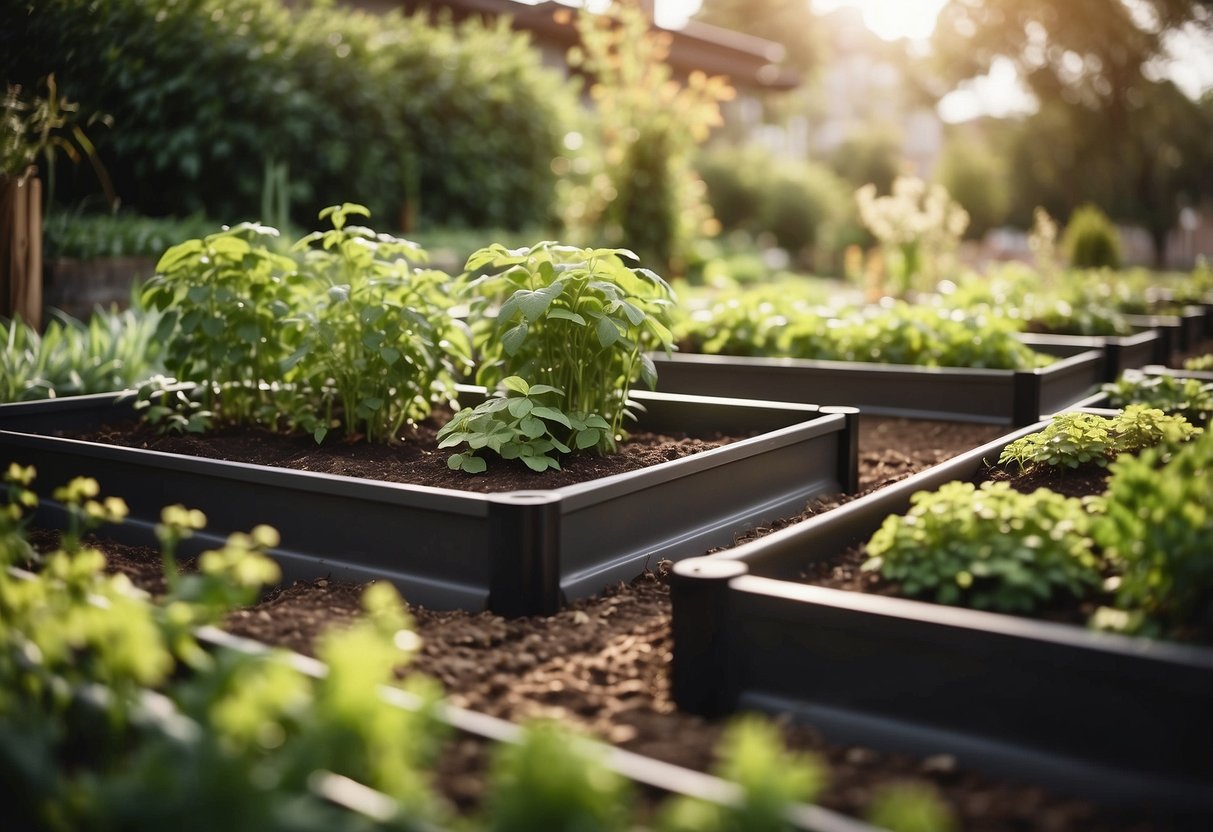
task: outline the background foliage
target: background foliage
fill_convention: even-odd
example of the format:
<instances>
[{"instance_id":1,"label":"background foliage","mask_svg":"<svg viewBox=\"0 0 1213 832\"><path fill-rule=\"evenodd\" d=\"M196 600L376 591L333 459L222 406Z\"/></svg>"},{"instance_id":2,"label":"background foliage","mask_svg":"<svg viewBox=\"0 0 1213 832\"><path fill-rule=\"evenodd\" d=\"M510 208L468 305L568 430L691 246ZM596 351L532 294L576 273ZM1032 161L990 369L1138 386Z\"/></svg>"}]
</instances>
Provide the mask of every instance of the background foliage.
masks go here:
<instances>
[{"instance_id":1,"label":"background foliage","mask_svg":"<svg viewBox=\"0 0 1213 832\"><path fill-rule=\"evenodd\" d=\"M319 0L290 11L274 0L48 0L36 4L8 3L0 11L0 31L23 35L6 38L0 53L0 71L9 81L32 83L54 70L62 88L88 112L99 110L112 115L114 128L93 136L124 204L148 215L201 212L230 221L256 217L267 166L284 165L295 219L309 222L320 207L355 196L381 217L419 216L424 223L513 227L552 218L555 180L550 165L573 108L573 97L558 75L542 67L539 55L505 25L430 23L398 14L377 17ZM60 184L66 196L80 198L96 190L79 170Z\"/></svg>"}]
</instances>

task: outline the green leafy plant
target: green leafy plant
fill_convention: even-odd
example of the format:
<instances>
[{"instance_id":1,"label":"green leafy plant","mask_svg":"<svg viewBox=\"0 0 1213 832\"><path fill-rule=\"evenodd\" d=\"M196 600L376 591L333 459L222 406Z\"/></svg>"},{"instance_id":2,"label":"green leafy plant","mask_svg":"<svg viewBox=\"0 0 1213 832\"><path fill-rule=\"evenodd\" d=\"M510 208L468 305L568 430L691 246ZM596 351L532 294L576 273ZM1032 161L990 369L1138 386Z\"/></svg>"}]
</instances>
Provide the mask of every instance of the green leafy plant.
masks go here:
<instances>
[{"instance_id":1,"label":"green leafy plant","mask_svg":"<svg viewBox=\"0 0 1213 832\"><path fill-rule=\"evenodd\" d=\"M600 416L611 428L600 433L596 446L601 453L614 451L629 405L628 396L633 384L640 380L652 388L657 374L647 351L672 349L669 309L673 298L669 285L650 269L626 267L622 257L636 258L624 249L583 249L544 241L533 246L512 250L496 244L474 253L465 265L468 272L488 271L468 284L477 294L472 307L482 313L495 308L495 318L476 335L475 344L481 358L476 380L491 388L509 376L519 376L531 384L558 389L563 397L560 408L566 415Z\"/></svg>"},{"instance_id":2,"label":"green leafy plant","mask_svg":"<svg viewBox=\"0 0 1213 832\"><path fill-rule=\"evenodd\" d=\"M94 214L76 210L61 210L49 216L44 225L44 239L45 255L48 259L67 258L86 260L111 257L160 257L173 245L183 240L204 237L219 225L199 215L184 218L148 217L126 212Z\"/></svg>"},{"instance_id":3,"label":"green leafy plant","mask_svg":"<svg viewBox=\"0 0 1213 832\"><path fill-rule=\"evenodd\" d=\"M596 447L610 427L606 420L595 414L566 413L559 408L563 392L547 385L530 385L517 375L503 380L495 394L480 405L458 411L438 432L439 449L467 444L467 450L450 456L447 463L450 468L471 473L480 473L487 469L487 462L475 452L486 447L505 459L519 459L536 472L560 468L556 452L567 454L576 449Z\"/></svg>"},{"instance_id":4,"label":"green leafy plant","mask_svg":"<svg viewBox=\"0 0 1213 832\"><path fill-rule=\"evenodd\" d=\"M86 323L61 313L55 313L42 334L20 320L0 321L0 402L23 401L122 390L152 375L159 367L160 348L155 336L160 323L160 313L133 309L123 311L97 309Z\"/></svg>"},{"instance_id":5,"label":"green leafy plant","mask_svg":"<svg viewBox=\"0 0 1213 832\"><path fill-rule=\"evenodd\" d=\"M1101 510L1092 523L1091 533L1120 576L1113 583L1116 595L1115 610L1102 610L1095 620L1099 625L1150 635L1181 635L1203 628L1207 632L1213 631L1213 549L1213 509L1208 498L1213 491L1213 434L1207 432L1181 447L1148 449L1138 456L1119 459L1112 465L1107 490L1100 502Z\"/></svg>"},{"instance_id":6,"label":"green leafy plant","mask_svg":"<svg viewBox=\"0 0 1213 832\"><path fill-rule=\"evenodd\" d=\"M1006 482L987 482L978 487L966 482L949 482L936 491L913 494L909 513L888 517L867 543L868 560L862 567L898 584L908 596L932 596L937 602L1003 612L1031 612L1062 596L1080 597L1101 585L1100 564L1091 551L1087 514L1082 502L1041 488L1029 495L1017 492Z\"/></svg>"},{"instance_id":7,"label":"green leafy plant","mask_svg":"<svg viewBox=\"0 0 1213 832\"><path fill-rule=\"evenodd\" d=\"M1161 443L1177 444L1200 432L1181 416L1169 415L1158 409L1138 404L1128 406L1112 417L1089 413L1071 412L1055 415L1047 427L1008 444L998 458L998 465L1016 464L1021 471L1043 466L1059 466L1073 469L1085 464L1105 467L1120 454L1136 452Z\"/></svg>"},{"instance_id":8,"label":"green leafy plant","mask_svg":"<svg viewBox=\"0 0 1213 832\"><path fill-rule=\"evenodd\" d=\"M1101 391L1106 394L1110 405L1114 407L1123 407L1135 403L1140 403L1163 410L1168 413L1181 415L1194 425L1205 425L1213 416L1213 383L1167 375L1149 375L1133 370L1126 370L1117 381L1103 386Z\"/></svg>"},{"instance_id":9,"label":"green leafy plant","mask_svg":"<svg viewBox=\"0 0 1213 832\"><path fill-rule=\"evenodd\" d=\"M822 762L813 755L791 752L785 748L777 730L772 724L756 717L743 717L735 720L728 726L717 750L719 761L713 772L724 779L738 784L742 790L738 800L730 805L715 805L688 799L675 801L659 819L658 828L664 832L781 832L792 829L785 814L787 807L793 802L811 802L826 784L826 773Z\"/></svg>"},{"instance_id":10,"label":"green leafy plant","mask_svg":"<svg viewBox=\"0 0 1213 832\"><path fill-rule=\"evenodd\" d=\"M320 219L330 218L332 229L303 236L293 247L303 253L302 269L311 300L301 314L288 320L305 325L298 348L281 365L304 380L305 387L324 390L324 420L312 431L319 442L334 421L334 403L341 406L346 435L362 434L369 441L396 441L403 424L426 417L434 399L453 399L455 379L471 368L470 339L458 320L450 314L449 277L440 271L412 268L409 261L424 262L428 255L415 243L348 223L350 217L370 215L364 206L348 203L323 209Z\"/></svg>"},{"instance_id":11,"label":"green leafy plant","mask_svg":"<svg viewBox=\"0 0 1213 832\"><path fill-rule=\"evenodd\" d=\"M1198 356L1189 357L1183 361L1183 368L1187 370L1198 371L1213 371L1213 354L1208 353Z\"/></svg>"},{"instance_id":12,"label":"green leafy plant","mask_svg":"<svg viewBox=\"0 0 1213 832\"><path fill-rule=\"evenodd\" d=\"M164 348L164 363L169 373L179 379L199 383L202 405L222 421L272 425L276 412L268 390L262 383L281 378L281 367L300 337L300 327L288 325L288 317L297 304L295 261L276 252L278 230L247 222L197 239L189 240L170 248L158 262L155 275L143 288L142 303L164 314L160 335Z\"/></svg>"},{"instance_id":13,"label":"green leafy plant","mask_svg":"<svg viewBox=\"0 0 1213 832\"><path fill-rule=\"evenodd\" d=\"M923 783L905 782L891 784L878 789L866 814L869 821L874 825L889 832L951 832L958 829L958 823L950 809L934 788Z\"/></svg>"}]
</instances>

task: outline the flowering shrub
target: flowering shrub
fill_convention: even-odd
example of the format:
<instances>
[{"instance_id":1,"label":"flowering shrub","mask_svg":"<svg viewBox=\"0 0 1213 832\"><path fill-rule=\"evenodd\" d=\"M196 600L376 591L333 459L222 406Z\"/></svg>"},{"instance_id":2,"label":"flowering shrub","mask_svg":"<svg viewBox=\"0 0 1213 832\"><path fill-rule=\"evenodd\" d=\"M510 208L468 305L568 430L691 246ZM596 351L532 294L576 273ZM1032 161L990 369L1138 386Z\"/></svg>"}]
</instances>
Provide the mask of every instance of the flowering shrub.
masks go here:
<instances>
[{"instance_id":1,"label":"flowering shrub","mask_svg":"<svg viewBox=\"0 0 1213 832\"><path fill-rule=\"evenodd\" d=\"M945 188L938 184L930 186L916 177L900 176L893 182L891 195L877 197L876 186L869 184L857 189L856 197L861 219L888 254L895 270L894 293L901 294L922 286L924 279L938 273L940 259L955 248L969 223L968 213L952 199Z\"/></svg>"}]
</instances>

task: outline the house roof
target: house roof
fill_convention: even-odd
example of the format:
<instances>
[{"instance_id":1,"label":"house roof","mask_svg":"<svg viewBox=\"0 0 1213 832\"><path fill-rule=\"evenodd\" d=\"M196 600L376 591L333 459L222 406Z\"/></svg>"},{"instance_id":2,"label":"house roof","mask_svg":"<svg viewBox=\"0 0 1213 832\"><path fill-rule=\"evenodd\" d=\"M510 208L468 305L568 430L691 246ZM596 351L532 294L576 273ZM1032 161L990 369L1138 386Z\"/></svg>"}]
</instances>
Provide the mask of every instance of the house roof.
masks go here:
<instances>
[{"instance_id":1,"label":"house roof","mask_svg":"<svg viewBox=\"0 0 1213 832\"><path fill-rule=\"evenodd\" d=\"M802 81L797 73L779 65L784 57L784 47L775 42L691 20L682 29L667 29L653 25L671 36L669 62L677 74L684 76L697 69L709 75L726 75L733 85L759 90L783 91L797 88ZM567 19L570 7L551 0L534 5L505 0L402 0L400 4L407 11L448 8L456 19L478 15L489 19L508 14L515 29L530 32L538 43L568 47L577 43L576 29L561 20Z\"/></svg>"}]
</instances>

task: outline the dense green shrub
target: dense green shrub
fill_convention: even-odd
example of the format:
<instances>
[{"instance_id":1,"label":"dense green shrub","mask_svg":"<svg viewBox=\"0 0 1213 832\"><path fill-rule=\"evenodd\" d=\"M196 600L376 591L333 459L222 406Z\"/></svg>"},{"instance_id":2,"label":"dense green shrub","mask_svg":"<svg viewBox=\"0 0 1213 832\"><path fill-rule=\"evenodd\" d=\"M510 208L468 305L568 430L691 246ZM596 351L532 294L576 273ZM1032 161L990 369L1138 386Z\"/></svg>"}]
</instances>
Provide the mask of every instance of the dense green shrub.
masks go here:
<instances>
[{"instance_id":1,"label":"dense green shrub","mask_svg":"<svg viewBox=\"0 0 1213 832\"><path fill-rule=\"evenodd\" d=\"M553 213L554 185L550 164L574 106L570 90L508 26L477 22L432 25L421 17L375 16L324 2L300 4L291 12L278 0L48 0L36 4L6 3L0 13L0 31L25 33L0 51L0 71L9 80L29 82L57 70L60 84L88 112L102 110L113 117L114 128L93 136L124 203L144 213L256 218L267 165L285 166L297 221L311 223L318 209L352 194L394 224L406 206L425 222L513 227L549 220ZM76 186L62 177L66 194L79 197L96 186L82 178Z\"/></svg>"},{"instance_id":2,"label":"dense green shrub","mask_svg":"<svg viewBox=\"0 0 1213 832\"><path fill-rule=\"evenodd\" d=\"M217 229L217 224L200 216L185 218L161 218L141 216L128 213L108 214L94 214L55 211L47 217L44 227L44 252L47 259L60 258L89 259L109 257L148 257L159 258L169 247L185 239L200 237Z\"/></svg>"},{"instance_id":3,"label":"dense green shrub","mask_svg":"<svg viewBox=\"0 0 1213 832\"><path fill-rule=\"evenodd\" d=\"M1069 264L1075 268L1119 268L1121 261L1121 245L1118 232L1104 213L1095 205L1084 205L1073 212L1062 235L1061 245Z\"/></svg>"}]
</instances>

